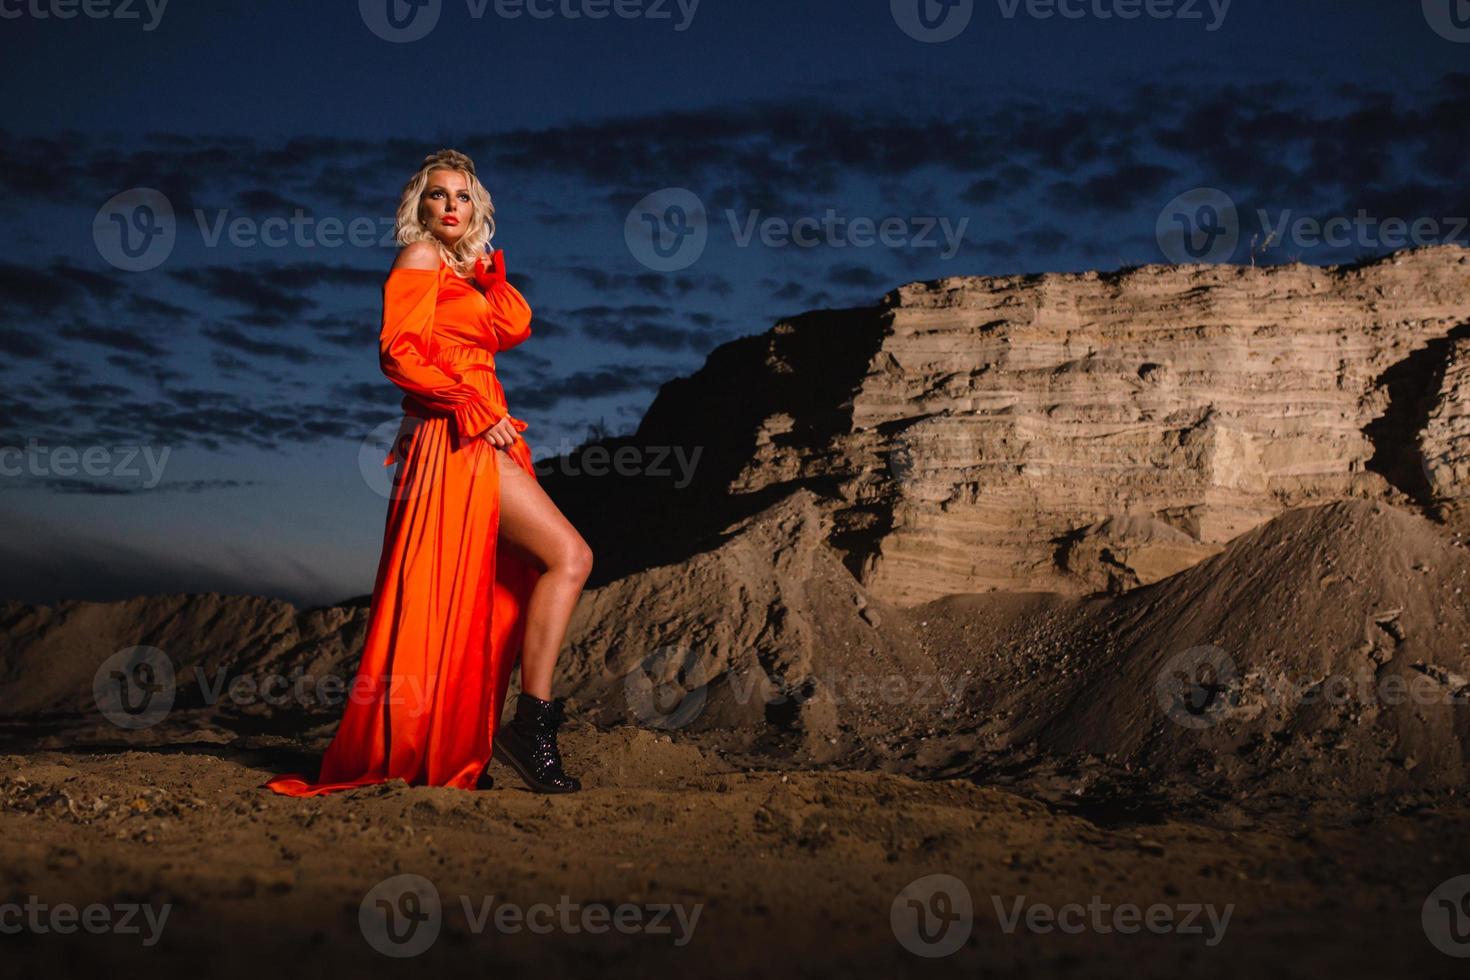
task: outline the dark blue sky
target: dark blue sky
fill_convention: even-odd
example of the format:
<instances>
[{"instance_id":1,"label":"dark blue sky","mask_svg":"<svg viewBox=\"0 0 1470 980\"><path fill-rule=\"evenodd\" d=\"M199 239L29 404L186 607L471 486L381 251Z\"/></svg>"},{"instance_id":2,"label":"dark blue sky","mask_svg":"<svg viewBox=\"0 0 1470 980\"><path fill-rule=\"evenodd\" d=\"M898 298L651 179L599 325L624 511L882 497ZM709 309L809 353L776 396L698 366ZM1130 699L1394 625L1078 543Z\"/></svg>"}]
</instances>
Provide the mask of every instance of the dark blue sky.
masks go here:
<instances>
[{"instance_id":1,"label":"dark blue sky","mask_svg":"<svg viewBox=\"0 0 1470 980\"><path fill-rule=\"evenodd\" d=\"M1470 116L1470 4L1460 0L1214 0L995 0L945 7L922 0L772 3L654 0L422 1L413 18L394 0L407 40L392 41L386 0L313 4L271 2L128 4L135 15L57 17L64 2L0 0L7 106L0 149L5 402L0 407L0 594L34 599L222 589L325 602L370 590L386 506L365 440L395 420L398 393L376 370L379 285L395 251L383 241L402 184L425 154L448 145L472 154L497 205L497 243L536 313L531 341L498 360L502 380L538 459L570 449L594 424L629 432L663 380L692 371L714 346L805 309L869 304L902 282L943 276L1105 268L1194 257L1242 262L1270 228L1278 234L1255 261L1345 261L1404 243L1467 239L1465 125ZM706 233L665 262L635 233L681 199L707 220ZM120 227L147 215L150 250L130 254ZM862 222L886 223L883 241L861 239ZM1328 246L1311 224L1338 218ZM802 245L782 231L807 221Z\"/></svg>"}]
</instances>

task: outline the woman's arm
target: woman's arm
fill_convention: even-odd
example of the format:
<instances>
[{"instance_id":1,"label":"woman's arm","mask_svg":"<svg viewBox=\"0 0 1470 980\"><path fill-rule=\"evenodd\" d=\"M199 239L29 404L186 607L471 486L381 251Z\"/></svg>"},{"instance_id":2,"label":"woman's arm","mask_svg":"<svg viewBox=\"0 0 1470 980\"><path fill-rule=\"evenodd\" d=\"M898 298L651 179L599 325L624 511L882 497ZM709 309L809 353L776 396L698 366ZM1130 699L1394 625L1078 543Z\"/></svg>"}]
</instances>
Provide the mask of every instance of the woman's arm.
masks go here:
<instances>
[{"instance_id":1,"label":"woman's arm","mask_svg":"<svg viewBox=\"0 0 1470 980\"><path fill-rule=\"evenodd\" d=\"M475 437L501 419L488 400L473 386L431 360L433 324L439 284L438 252L430 242L416 242L404 248L384 284L382 326L379 345L381 370L397 386L428 407L453 414L461 439ZM432 258L433 266L425 265Z\"/></svg>"},{"instance_id":2,"label":"woman's arm","mask_svg":"<svg viewBox=\"0 0 1470 980\"><path fill-rule=\"evenodd\" d=\"M521 343L531 335L530 323L532 318L532 311L523 295L507 282L503 249L497 249L488 256L483 256L476 262L475 277L484 290L491 309L492 324L497 337L498 350L507 350Z\"/></svg>"}]
</instances>

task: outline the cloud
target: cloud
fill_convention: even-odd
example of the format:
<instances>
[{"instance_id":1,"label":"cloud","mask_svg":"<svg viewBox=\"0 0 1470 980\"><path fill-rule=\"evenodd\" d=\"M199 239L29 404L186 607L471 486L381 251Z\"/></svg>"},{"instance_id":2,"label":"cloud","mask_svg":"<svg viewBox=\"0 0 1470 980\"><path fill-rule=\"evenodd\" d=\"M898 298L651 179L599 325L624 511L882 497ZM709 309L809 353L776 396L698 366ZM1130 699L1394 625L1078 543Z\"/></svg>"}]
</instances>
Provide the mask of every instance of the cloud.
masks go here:
<instances>
[{"instance_id":1,"label":"cloud","mask_svg":"<svg viewBox=\"0 0 1470 980\"><path fill-rule=\"evenodd\" d=\"M941 267L919 250L869 250L858 263L834 250L743 250L729 267L713 259L669 275L638 267L618 244L613 260L581 254L533 278L511 273L528 292L575 286L601 298L590 305L536 303L532 334L554 344L505 358L521 376L553 377L585 339L666 359L642 372L599 367L538 386L516 385L518 399L541 409L583 398L645 396L650 379L736 335L726 301L758 284L766 293L733 312L746 332L761 330L766 306L777 316L828 306L856 291L875 295L899 281L1017 266L1120 265L1158 258L1153 225L1166 201L1195 186L1223 187L1239 205L1243 242L1261 233L1258 209L1301 216L1450 217L1470 212L1470 156L1462 151L1459 120L1470 117L1470 73L1450 73L1431 89L1390 93L1357 84L1327 89L1272 80L1175 88L1149 84L1068 99L992 92L920 107L848 108L817 95L781 103L754 101L478 134L463 143L485 171L525 185L528 206L554 225L558 213L618 229L632 204L652 190L677 182L698 193L710 211L750 209L788 218L820 214L835 203L869 201L872 215L965 215L973 207L993 212L969 225L958 256ZM302 396L322 389L321 372L345 366L348 384L378 381L375 354L380 310L362 300L381 288L388 250L380 262L254 260L171 265L150 276L80 268L72 259L0 264L0 334L12 399L0 412L2 432L155 441L172 445L283 447L342 435L383 401L351 387L351 409ZM32 200L54 181L99 204L131 185L156 187L168 194L182 222L194 207L258 218L300 209L314 215L371 216L382 211L423 149L415 138L380 141L311 136L283 140L153 132L131 145L71 131L44 139L17 135L0 142L0 186L11 200ZM115 385L96 393L52 382L95 370ZM1313 255L1347 262L1366 249L1356 245Z\"/></svg>"},{"instance_id":2,"label":"cloud","mask_svg":"<svg viewBox=\"0 0 1470 980\"><path fill-rule=\"evenodd\" d=\"M868 267L847 263L834 266L828 270L827 280L835 284L873 289L880 289L886 284L886 279Z\"/></svg>"},{"instance_id":3,"label":"cloud","mask_svg":"<svg viewBox=\"0 0 1470 980\"><path fill-rule=\"evenodd\" d=\"M649 271L640 273L623 273L582 266L572 266L564 270L589 287L598 291L629 290L659 297L684 297L697 292L708 292L722 296L730 295L733 290L732 284L725 278L716 274L693 275L686 273L671 275Z\"/></svg>"},{"instance_id":4,"label":"cloud","mask_svg":"<svg viewBox=\"0 0 1470 980\"><path fill-rule=\"evenodd\" d=\"M60 327L59 334L68 339L81 341L129 353L150 357L163 357L166 352L162 347L145 337L131 331L74 322Z\"/></svg>"},{"instance_id":5,"label":"cloud","mask_svg":"<svg viewBox=\"0 0 1470 980\"><path fill-rule=\"evenodd\" d=\"M45 266L34 266L0 262L0 301L8 313L21 312L29 316L48 316L63 310L80 307L89 299L113 300L124 287L112 275L73 266L65 260L56 260Z\"/></svg>"},{"instance_id":6,"label":"cloud","mask_svg":"<svg viewBox=\"0 0 1470 980\"><path fill-rule=\"evenodd\" d=\"M172 278L197 289L213 299L225 301L245 308L239 319L256 326L279 326L294 323L320 303L320 291L323 286L336 285L361 289L380 289L384 276L383 270L312 261L294 263L260 262L244 266L220 265L174 269L168 272Z\"/></svg>"},{"instance_id":7,"label":"cloud","mask_svg":"<svg viewBox=\"0 0 1470 980\"><path fill-rule=\"evenodd\" d=\"M656 389L669 378L669 371L649 365L629 365L577 372L560 378L543 380L516 392L513 397L516 406L534 410L547 410L563 402L607 397Z\"/></svg>"},{"instance_id":8,"label":"cloud","mask_svg":"<svg viewBox=\"0 0 1470 980\"><path fill-rule=\"evenodd\" d=\"M1420 177L1441 188L1470 175L1470 160L1460 151L1459 122L1470 113L1470 73L1446 73L1431 91L1393 95L1357 85L1329 91L1280 81L1192 86L1187 93L1154 84L1067 100L987 94L970 102L951 99L931 112L842 108L818 96L778 102L757 100L475 135L461 144L487 172L520 178L567 177L599 190L602 206L618 216L674 174L712 207L783 209L834 194L854 178L897 179L935 170L963 179L968 202L987 205L1027 187L1029 174L1043 177L1065 199L1115 208L1157 189L1166 169L1189 179L1220 181L1243 195L1301 195L1314 189L1393 183L1410 175L1394 161L1422 168ZM156 132L133 148L80 133L7 139L0 148L0 187L15 200L39 194L39 173L99 202L130 186L156 186L170 196L177 213L226 207L220 195L257 217L300 208L313 214L375 216L422 148L417 140L369 141L312 136L282 140ZM300 313L303 298L278 280L216 270L200 278L197 285L266 313ZM27 302L46 308L65 301L55 282L15 281L0 268L0 296L23 291ZM318 282L329 272L302 268L301 275ZM643 289L686 288L649 279ZM258 174L272 173L273 187L261 188Z\"/></svg>"},{"instance_id":9,"label":"cloud","mask_svg":"<svg viewBox=\"0 0 1470 980\"><path fill-rule=\"evenodd\" d=\"M27 359L38 359L44 357L50 346L38 336L28 331L6 327L0 327L0 348L7 352L11 357Z\"/></svg>"},{"instance_id":10,"label":"cloud","mask_svg":"<svg viewBox=\"0 0 1470 980\"><path fill-rule=\"evenodd\" d=\"M729 336L727 331L709 326L713 318L707 318L704 324L691 326L678 322L678 313L663 306L640 304L628 304L623 306L600 305L586 306L569 311L567 315L578 323L581 334L590 339L634 349L646 348L672 352L687 350L698 352L707 351Z\"/></svg>"},{"instance_id":11,"label":"cloud","mask_svg":"<svg viewBox=\"0 0 1470 980\"><path fill-rule=\"evenodd\" d=\"M799 307L803 309L812 309L830 306L833 301L831 293L824 289L814 289L803 283L793 280L778 280L766 278L761 283L770 293L772 298L781 302L785 305Z\"/></svg>"},{"instance_id":12,"label":"cloud","mask_svg":"<svg viewBox=\"0 0 1470 980\"><path fill-rule=\"evenodd\" d=\"M320 340L336 347L370 353L375 359L381 322L381 310L363 307L352 311L333 312L305 318L302 322L313 331Z\"/></svg>"},{"instance_id":13,"label":"cloud","mask_svg":"<svg viewBox=\"0 0 1470 980\"><path fill-rule=\"evenodd\" d=\"M299 345L258 339L250 336L234 327L224 326L205 327L201 333L222 346L235 350L264 357L279 358L298 364L305 364L320 359L321 355Z\"/></svg>"},{"instance_id":14,"label":"cloud","mask_svg":"<svg viewBox=\"0 0 1470 980\"><path fill-rule=\"evenodd\" d=\"M1164 199L1163 191L1168 181L1179 175L1173 168L1154 164L1130 162L1114 169L1079 180L1065 180L1054 182L1048 190L1049 201L1058 209L1064 211L1124 212L1137 207L1142 203Z\"/></svg>"}]
</instances>

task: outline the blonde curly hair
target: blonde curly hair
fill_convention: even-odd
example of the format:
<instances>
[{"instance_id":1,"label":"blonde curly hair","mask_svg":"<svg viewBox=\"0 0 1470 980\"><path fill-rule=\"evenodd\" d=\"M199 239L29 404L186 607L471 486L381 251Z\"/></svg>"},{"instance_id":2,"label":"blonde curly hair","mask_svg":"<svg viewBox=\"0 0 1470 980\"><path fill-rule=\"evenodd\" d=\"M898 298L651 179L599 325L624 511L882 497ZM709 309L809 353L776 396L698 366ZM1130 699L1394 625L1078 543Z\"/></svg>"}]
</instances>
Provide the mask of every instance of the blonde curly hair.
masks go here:
<instances>
[{"instance_id":1,"label":"blonde curly hair","mask_svg":"<svg viewBox=\"0 0 1470 980\"><path fill-rule=\"evenodd\" d=\"M441 149L425 158L420 168L406 183L401 195L395 222L395 239L402 246L418 241L431 241L436 245L444 261L462 278L471 278L478 257L483 256L495 232L494 207L490 196L476 175L474 163L470 157L454 149ZM430 231L422 219L423 198L431 173L436 170L453 170L465 176L470 197L474 204L473 213L464 233L451 248Z\"/></svg>"}]
</instances>

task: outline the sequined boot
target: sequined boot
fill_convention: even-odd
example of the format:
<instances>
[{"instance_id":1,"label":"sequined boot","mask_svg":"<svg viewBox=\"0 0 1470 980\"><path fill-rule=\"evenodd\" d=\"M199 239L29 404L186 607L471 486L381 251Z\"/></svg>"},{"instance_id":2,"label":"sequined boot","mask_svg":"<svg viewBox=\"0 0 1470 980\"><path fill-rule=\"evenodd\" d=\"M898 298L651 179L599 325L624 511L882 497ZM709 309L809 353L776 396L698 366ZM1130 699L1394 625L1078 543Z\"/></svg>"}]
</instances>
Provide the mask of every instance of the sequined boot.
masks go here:
<instances>
[{"instance_id":1,"label":"sequined boot","mask_svg":"<svg viewBox=\"0 0 1470 980\"><path fill-rule=\"evenodd\" d=\"M580 780L564 773L556 738L557 731L564 720L564 698L545 701L522 691L518 696L514 718L495 735L492 752L494 758L513 769L533 791L547 793L575 792L581 788Z\"/></svg>"}]
</instances>

